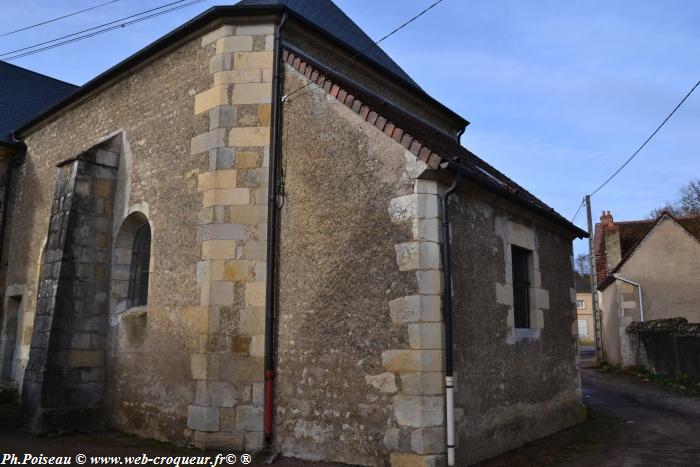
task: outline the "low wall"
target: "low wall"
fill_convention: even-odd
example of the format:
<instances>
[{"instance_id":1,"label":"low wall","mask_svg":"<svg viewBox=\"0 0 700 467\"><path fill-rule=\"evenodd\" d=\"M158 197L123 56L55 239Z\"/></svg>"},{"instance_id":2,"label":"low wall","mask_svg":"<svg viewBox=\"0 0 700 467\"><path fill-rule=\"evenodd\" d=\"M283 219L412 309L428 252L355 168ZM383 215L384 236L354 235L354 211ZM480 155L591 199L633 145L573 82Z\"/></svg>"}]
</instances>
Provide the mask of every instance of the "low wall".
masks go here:
<instances>
[{"instance_id":1,"label":"low wall","mask_svg":"<svg viewBox=\"0 0 700 467\"><path fill-rule=\"evenodd\" d=\"M623 346L623 366L644 366L657 373L675 377L686 375L695 380L700 381L700 323L688 323L684 317L643 322L634 322L627 326Z\"/></svg>"}]
</instances>

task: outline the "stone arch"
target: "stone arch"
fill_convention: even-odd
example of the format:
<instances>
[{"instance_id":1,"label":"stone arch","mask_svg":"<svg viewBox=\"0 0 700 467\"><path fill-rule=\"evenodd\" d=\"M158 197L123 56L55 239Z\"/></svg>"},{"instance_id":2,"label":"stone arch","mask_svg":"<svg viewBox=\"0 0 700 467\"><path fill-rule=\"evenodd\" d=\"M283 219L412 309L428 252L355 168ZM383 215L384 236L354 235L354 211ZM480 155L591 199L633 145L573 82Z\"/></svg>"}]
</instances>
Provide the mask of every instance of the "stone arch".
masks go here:
<instances>
[{"instance_id":1,"label":"stone arch","mask_svg":"<svg viewBox=\"0 0 700 467\"><path fill-rule=\"evenodd\" d=\"M146 280L144 286L148 289L152 267L150 251L150 244L152 240L152 230L149 220L143 212L135 211L127 216L116 233L112 261L112 289L111 298L112 304L111 309L114 317L132 308L144 308L147 304L147 300L134 302L134 281ZM133 261L138 261L138 255L136 251L134 242L139 238L143 239L143 233L147 234L149 254L147 260L148 267L147 278L137 277L142 272Z\"/></svg>"}]
</instances>

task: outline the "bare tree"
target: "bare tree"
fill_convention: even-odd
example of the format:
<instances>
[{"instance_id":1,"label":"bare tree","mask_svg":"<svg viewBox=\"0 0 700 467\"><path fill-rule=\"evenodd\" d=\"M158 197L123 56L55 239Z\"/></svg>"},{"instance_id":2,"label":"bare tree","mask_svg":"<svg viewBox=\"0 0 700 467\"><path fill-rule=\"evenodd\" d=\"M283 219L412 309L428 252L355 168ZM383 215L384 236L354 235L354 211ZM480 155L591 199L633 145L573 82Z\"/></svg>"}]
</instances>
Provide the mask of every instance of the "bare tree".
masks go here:
<instances>
[{"instance_id":1,"label":"bare tree","mask_svg":"<svg viewBox=\"0 0 700 467\"><path fill-rule=\"evenodd\" d=\"M578 275L586 277L590 274L590 267L589 256L586 254L578 254L575 259L575 270Z\"/></svg>"},{"instance_id":2,"label":"bare tree","mask_svg":"<svg viewBox=\"0 0 700 467\"><path fill-rule=\"evenodd\" d=\"M686 215L695 215L700 214L700 179L692 180L684 187L680 191L680 197L677 203L680 210Z\"/></svg>"},{"instance_id":3,"label":"bare tree","mask_svg":"<svg viewBox=\"0 0 700 467\"><path fill-rule=\"evenodd\" d=\"M700 179L691 180L691 181L680 189L678 198L674 203L667 202L665 206L652 210L649 215L650 218L657 218L664 210L675 216L700 215Z\"/></svg>"}]
</instances>

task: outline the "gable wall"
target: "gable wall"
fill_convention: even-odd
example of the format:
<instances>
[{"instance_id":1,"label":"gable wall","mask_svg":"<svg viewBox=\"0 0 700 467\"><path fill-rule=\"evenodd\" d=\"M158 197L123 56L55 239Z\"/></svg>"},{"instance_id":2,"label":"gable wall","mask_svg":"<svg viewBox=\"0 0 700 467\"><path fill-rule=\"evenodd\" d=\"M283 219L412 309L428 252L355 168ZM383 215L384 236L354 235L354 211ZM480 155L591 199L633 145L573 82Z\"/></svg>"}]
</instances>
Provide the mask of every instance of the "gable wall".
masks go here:
<instances>
[{"instance_id":1,"label":"gable wall","mask_svg":"<svg viewBox=\"0 0 700 467\"><path fill-rule=\"evenodd\" d=\"M123 132L122 165L129 172L130 180L123 189L123 202L109 203L104 208L115 212L115 225L119 226L130 210L142 211L151 222L153 234L151 253L152 269L146 322L139 320L131 326L119 317L113 316L109 330L101 330L113 338L106 364L113 424L117 427L152 437L184 442L191 436L186 427L187 405L194 397L194 383L190 375L190 353L197 344L192 324L199 304L196 270L199 250L195 242L196 224L201 203L193 171L207 166L207 154L190 155L190 140L193 135L207 130L207 118L193 116L195 95L209 86L209 59L212 51L201 48L199 38L182 46L104 90L88 101L62 114L52 122L27 136L28 153L24 163L13 178L12 199L4 258L10 260L5 287L9 295L22 293L24 313L21 335L20 358L22 370L27 362L37 300L37 286L43 246L47 233L58 162L80 153L117 132Z\"/></svg>"},{"instance_id":2,"label":"gable wall","mask_svg":"<svg viewBox=\"0 0 700 467\"><path fill-rule=\"evenodd\" d=\"M621 276L642 285L644 306L644 320L684 317L690 322L700 322L700 249L700 242L691 236L681 227L670 219L664 219L651 231L619 271ZM637 307L633 320L639 320L639 311Z\"/></svg>"}]
</instances>

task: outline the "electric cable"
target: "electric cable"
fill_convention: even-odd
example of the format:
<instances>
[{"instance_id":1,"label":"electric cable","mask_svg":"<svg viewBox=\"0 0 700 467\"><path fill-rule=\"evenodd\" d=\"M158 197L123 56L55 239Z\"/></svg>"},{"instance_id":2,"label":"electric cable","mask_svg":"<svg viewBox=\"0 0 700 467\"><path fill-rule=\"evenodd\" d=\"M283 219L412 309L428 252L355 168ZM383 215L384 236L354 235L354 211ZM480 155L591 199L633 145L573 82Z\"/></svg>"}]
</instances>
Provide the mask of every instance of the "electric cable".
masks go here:
<instances>
[{"instance_id":1,"label":"electric cable","mask_svg":"<svg viewBox=\"0 0 700 467\"><path fill-rule=\"evenodd\" d=\"M0 54L3 60L8 61L30 55L98 35L152 18L202 2L207 0L194 0L184 4L181 4L188 0L177 0L177 1L166 4L106 23L80 31L22 48ZM158 11L148 16L141 16L154 11ZM161 10L174 5L178 5L166 10ZM132 20L121 23L123 21L132 18L137 18ZM39 47L46 44L50 44L45 47ZM88 34L83 34L91 31L95 31ZM66 40L61 39L73 38Z\"/></svg>"},{"instance_id":2,"label":"electric cable","mask_svg":"<svg viewBox=\"0 0 700 467\"><path fill-rule=\"evenodd\" d=\"M99 4L95 6L77 11L58 17L54 18L38 23L3 33L0 34L0 37L9 35L34 28L76 15L99 8L119 1L121 0L110 0L110 1Z\"/></svg>"},{"instance_id":3,"label":"electric cable","mask_svg":"<svg viewBox=\"0 0 700 467\"><path fill-rule=\"evenodd\" d=\"M438 0L424 9L416 15L399 26L378 40L374 42L368 47L356 53L344 61L349 62L373 48L383 41L399 31L426 13L444 0ZM311 80L308 83L298 88L283 96L283 100L286 100L295 94L301 91L313 83Z\"/></svg>"},{"instance_id":4,"label":"electric cable","mask_svg":"<svg viewBox=\"0 0 700 467\"><path fill-rule=\"evenodd\" d=\"M700 85L700 81L698 81L683 98L673 110L644 142L611 176L590 194L590 197L594 195L609 183L616 175L620 173L625 166L633 159L637 156L637 155L658 132L675 113L695 90Z\"/></svg>"}]
</instances>

